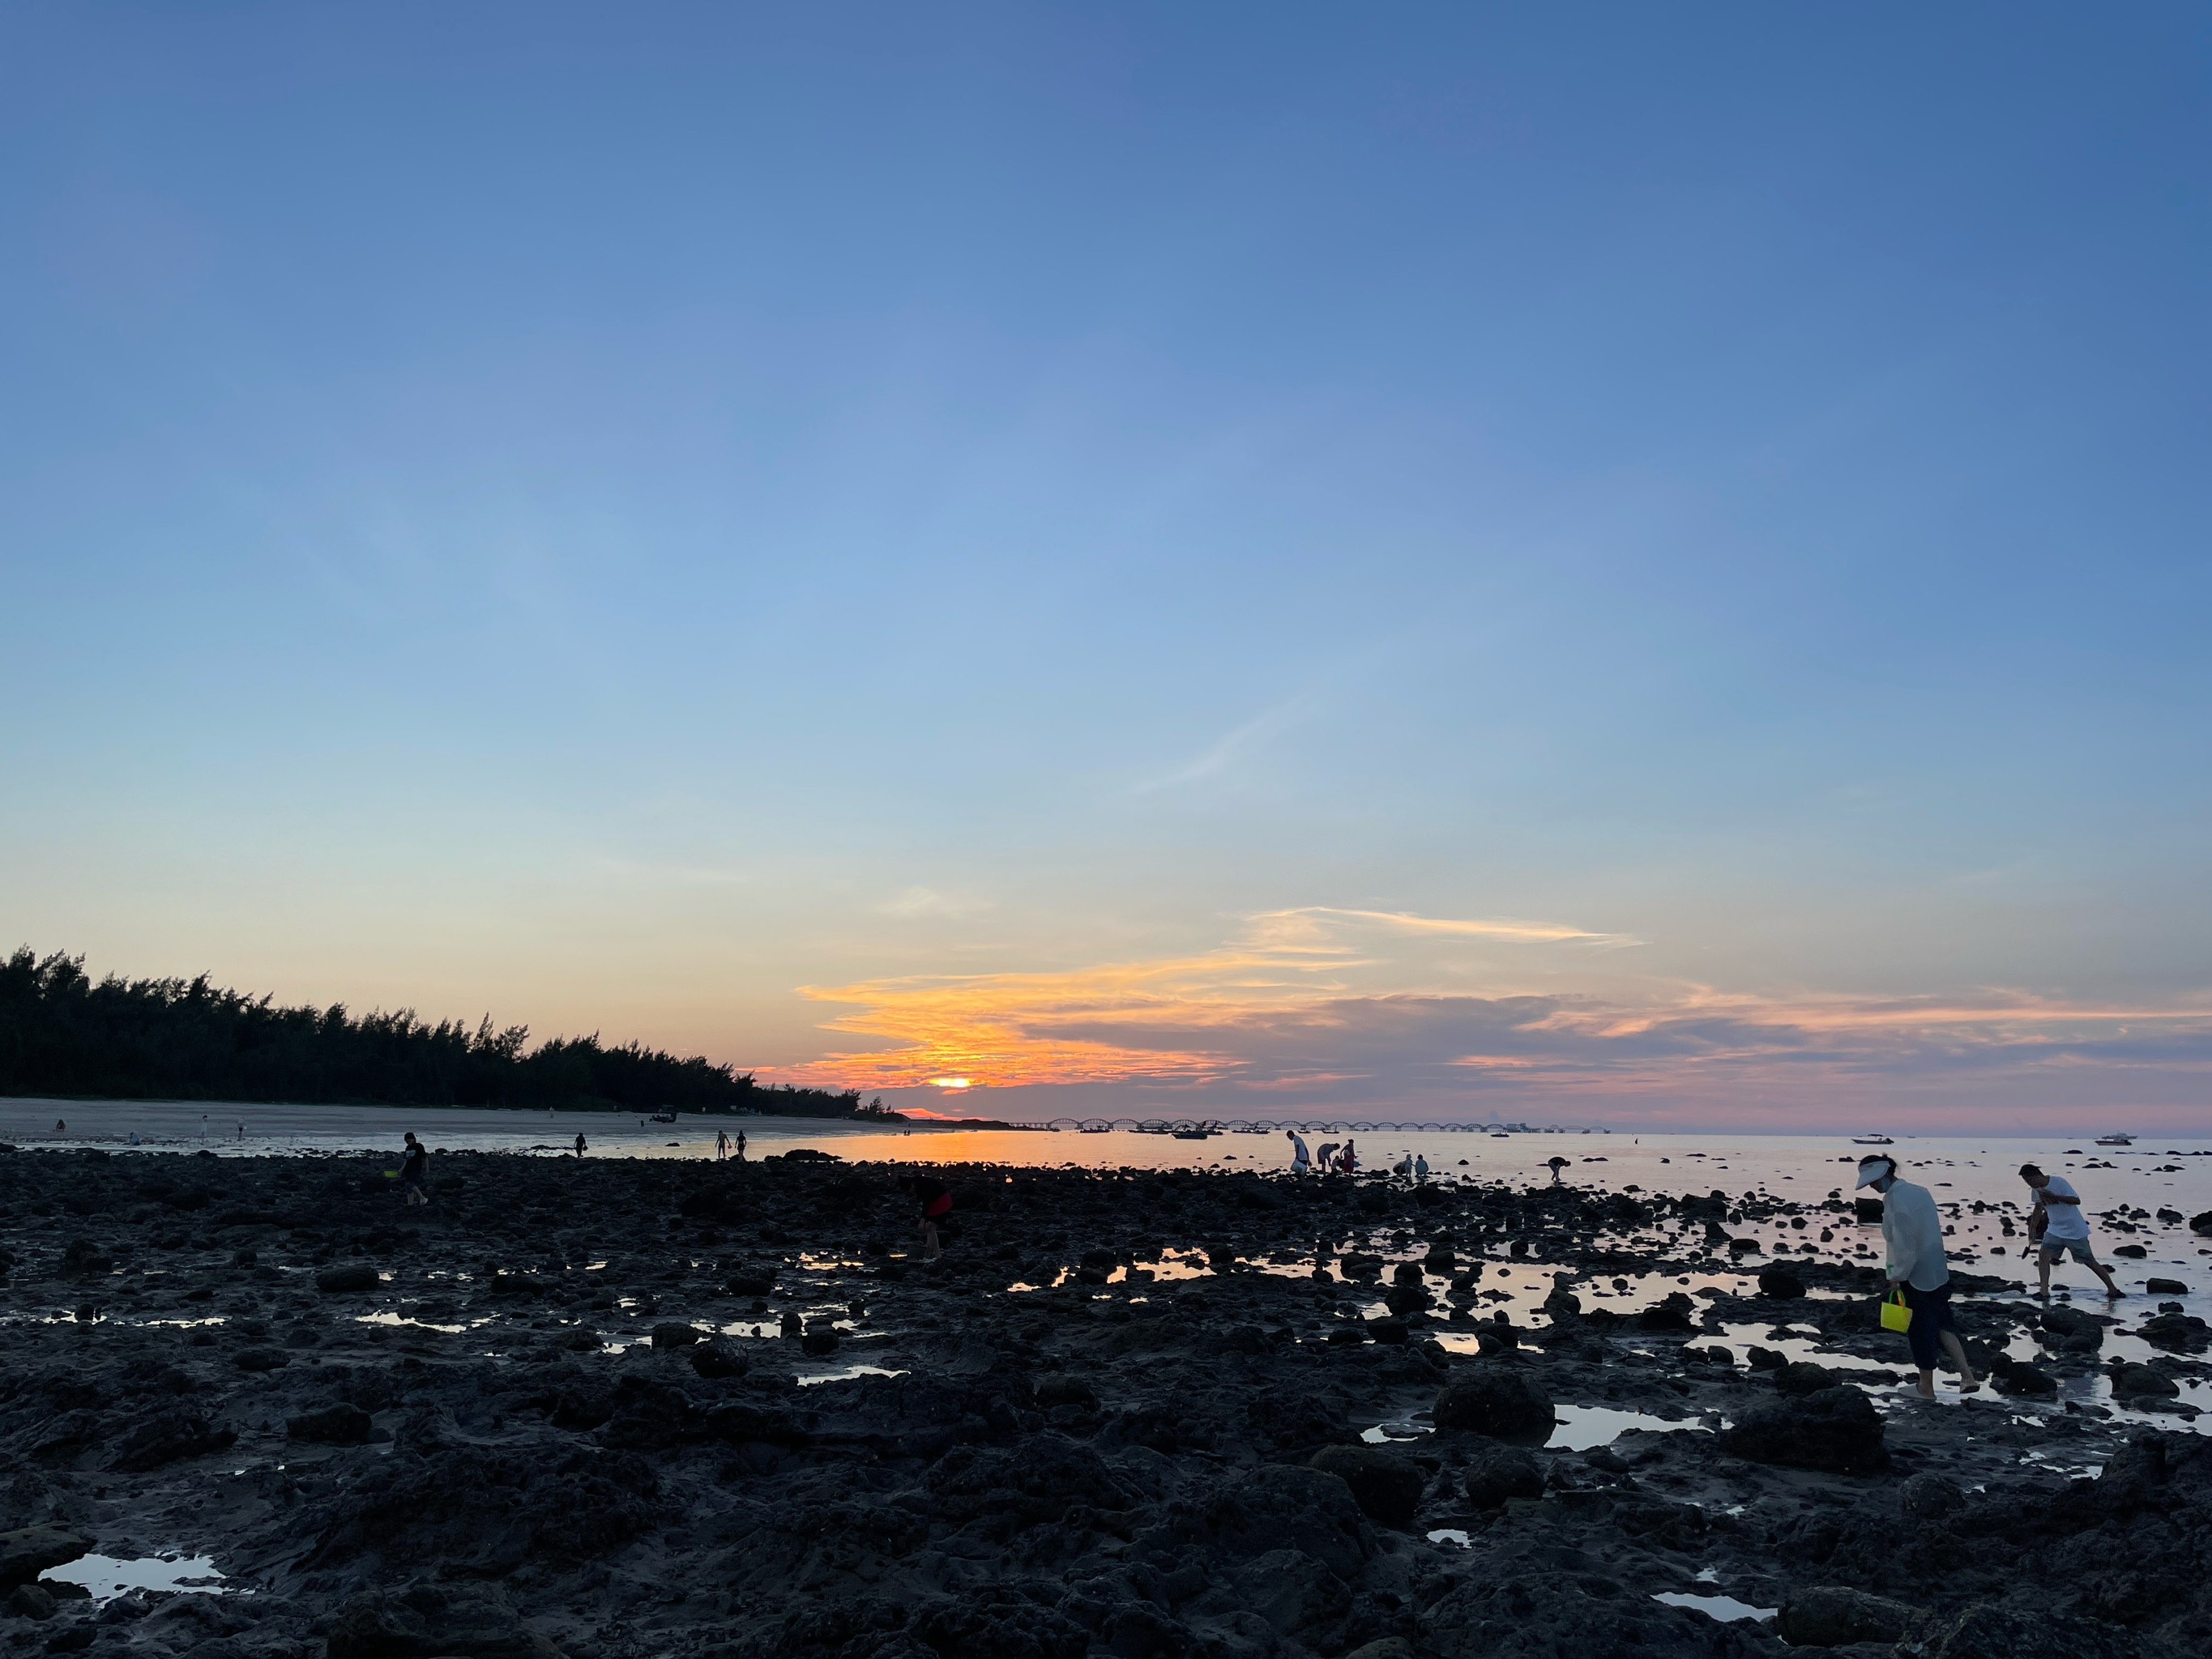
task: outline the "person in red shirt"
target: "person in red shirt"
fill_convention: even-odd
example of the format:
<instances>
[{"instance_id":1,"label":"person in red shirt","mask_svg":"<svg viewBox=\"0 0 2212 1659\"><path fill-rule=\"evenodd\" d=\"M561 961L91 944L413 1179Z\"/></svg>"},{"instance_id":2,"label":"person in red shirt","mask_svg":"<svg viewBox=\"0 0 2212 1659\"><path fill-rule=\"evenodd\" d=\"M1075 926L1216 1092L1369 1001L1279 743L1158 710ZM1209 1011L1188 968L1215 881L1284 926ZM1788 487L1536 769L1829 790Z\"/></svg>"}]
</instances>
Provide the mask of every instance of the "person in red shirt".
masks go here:
<instances>
[{"instance_id":1,"label":"person in red shirt","mask_svg":"<svg viewBox=\"0 0 2212 1659\"><path fill-rule=\"evenodd\" d=\"M934 1261L943 1254L938 1228L938 1223L952 1211L952 1194L944 1182L927 1175L910 1177L907 1185L921 1205L920 1230L924 1261Z\"/></svg>"}]
</instances>

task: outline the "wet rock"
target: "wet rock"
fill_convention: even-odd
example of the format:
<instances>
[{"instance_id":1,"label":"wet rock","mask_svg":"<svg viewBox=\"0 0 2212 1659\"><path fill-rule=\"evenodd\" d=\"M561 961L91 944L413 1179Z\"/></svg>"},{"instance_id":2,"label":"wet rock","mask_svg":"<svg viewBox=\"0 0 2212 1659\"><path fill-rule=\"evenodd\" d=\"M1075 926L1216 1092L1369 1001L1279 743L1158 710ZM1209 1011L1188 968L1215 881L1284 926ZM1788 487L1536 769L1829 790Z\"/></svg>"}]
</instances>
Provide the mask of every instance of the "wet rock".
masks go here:
<instances>
[{"instance_id":1,"label":"wet rock","mask_svg":"<svg viewBox=\"0 0 2212 1659\"><path fill-rule=\"evenodd\" d=\"M705 1334L690 1324L678 1322L662 1322L653 1325L650 1334L651 1346L657 1350L688 1347L702 1340Z\"/></svg>"},{"instance_id":2,"label":"wet rock","mask_svg":"<svg viewBox=\"0 0 2212 1659\"><path fill-rule=\"evenodd\" d=\"M2094 1352L2103 1346L2106 1323L2094 1316L2061 1304L2042 1310L2038 1322L2049 1346L2061 1352Z\"/></svg>"},{"instance_id":3,"label":"wet rock","mask_svg":"<svg viewBox=\"0 0 2212 1659\"><path fill-rule=\"evenodd\" d=\"M2200 1317L2185 1313L2162 1312L2144 1321L2137 1332L2148 1344L2171 1352L2202 1352L2212 1346L2212 1326Z\"/></svg>"},{"instance_id":4,"label":"wet rock","mask_svg":"<svg viewBox=\"0 0 2212 1659\"><path fill-rule=\"evenodd\" d=\"M1806 1287L1803 1280L1793 1271L1779 1266L1770 1266L1758 1274L1757 1282L1759 1296L1772 1299L1797 1299L1805 1297Z\"/></svg>"},{"instance_id":5,"label":"wet rock","mask_svg":"<svg viewBox=\"0 0 2212 1659\"><path fill-rule=\"evenodd\" d=\"M1794 1591L1784 1600L1777 1618L1776 1633L1792 1646L1832 1647L1857 1643L1894 1643L1902 1639L1922 1614L1918 1608L1850 1586L1812 1586Z\"/></svg>"},{"instance_id":6,"label":"wet rock","mask_svg":"<svg viewBox=\"0 0 2212 1659\"><path fill-rule=\"evenodd\" d=\"M382 1282L379 1272L373 1263L357 1262L334 1266L319 1270L315 1276L316 1289L325 1294L345 1294L375 1291Z\"/></svg>"},{"instance_id":7,"label":"wet rock","mask_svg":"<svg viewBox=\"0 0 2212 1659\"><path fill-rule=\"evenodd\" d=\"M2179 1387L2163 1373L2149 1365L2134 1362L2118 1364L2112 1368L2112 1379L2114 1394L2122 1398L2151 1396L2171 1398L2179 1395Z\"/></svg>"},{"instance_id":8,"label":"wet rock","mask_svg":"<svg viewBox=\"0 0 2212 1659\"><path fill-rule=\"evenodd\" d=\"M1903 1483L1899 1492L1900 1504L1905 1513L1918 1520L1936 1520L1958 1513L1966 1507L1966 1495L1955 1481L1929 1471L1911 1476Z\"/></svg>"},{"instance_id":9,"label":"wet rock","mask_svg":"<svg viewBox=\"0 0 2212 1659\"><path fill-rule=\"evenodd\" d=\"M1797 1398L1785 1397L1754 1405L1718 1437L1722 1449L1747 1461L1777 1466L1853 1474L1875 1472L1889 1465L1881 1418L1869 1398L1856 1388L1841 1384Z\"/></svg>"},{"instance_id":10,"label":"wet rock","mask_svg":"<svg viewBox=\"0 0 2212 1659\"><path fill-rule=\"evenodd\" d=\"M368 1444L374 1425L370 1413L351 1404L339 1403L319 1411L307 1413L287 1420L287 1434L290 1439L314 1443L341 1445Z\"/></svg>"},{"instance_id":11,"label":"wet rock","mask_svg":"<svg viewBox=\"0 0 2212 1659\"><path fill-rule=\"evenodd\" d=\"M1484 1449L1470 1459L1463 1476L1463 1488L1469 1503L1480 1509L1498 1509L1512 1498L1539 1499L1545 1491L1546 1479L1542 1467L1531 1452L1518 1447L1502 1445Z\"/></svg>"},{"instance_id":12,"label":"wet rock","mask_svg":"<svg viewBox=\"0 0 2212 1659\"><path fill-rule=\"evenodd\" d=\"M1376 1522L1401 1530L1412 1526L1425 1485L1420 1468L1406 1458L1376 1446L1334 1445L1323 1448L1310 1459L1311 1467L1340 1478L1349 1487L1362 1512Z\"/></svg>"},{"instance_id":13,"label":"wet rock","mask_svg":"<svg viewBox=\"0 0 2212 1659\"><path fill-rule=\"evenodd\" d=\"M35 1583L19 1584L9 1595L6 1604L9 1610L18 1616L42 1621L53 1616L58 1606L56 1598L46 1588Z\"/></svg>"},{"instance_id":14,"label":"wet rock","mask_svg":"<svg viewBox=\"0 0 2212 1659\"><path fill-rule=\"evenodd\" d=\"M80 1237L70 1242L64 1250L61 1261L62 1270L67 1274L81 1276L104 1274L112 1271L116 1264L112 1252L88 1239Z\"/></svg>"},{"instance_id":15,"label":"wet rock","mask_svg":"<svg viewBox=\"0 0 2212 1659\"><path fill-rule=\"evenodd\" d=\"M0 1534L0 1589L9 1589L33 1581L45 1571L76 1559L94 1549L94 1540L74 1531L52 1525L37 1525Z\"/></svg>"},{"instance_id":16,"label":"wet rock","mask_svg":"<svg viewBox=\"0 0 2212 1659\"><path fill-rule=\"evenodd\" d=\"M2147 1659L2167 1650L2149 1646L2125 1628L2067 1615L2042 1607L1984 1602L1969 1607L1919 1636L1913 1645L1927 1659Z\"/></svg>"},{"instance_id":17,"label":"wet rock","mask_svg":"<svg viewBox=\"0 0 2212 1659\"><path fill-rule=\"evenodd\" d=\"M1998 1393L2026 1398L2054 1396L2057 1390L2057 1380L2047 1372L2031 1364L2012 1360L2001 1355L1991 1361L1990 1370L1992 1384Z\"/></svg>"},{"instance_id":18,"label":"wet rock","mask_svg":"<svg viewBox=\"0 0 2212 1659\"><path fill-rule=\"evenodd\" d=\"M1206 1509L1206 1517L1220 1544L1234 1556L1255 1557L1278 1548L1291 1548L1312 1557L1346 1582L1354 1579L1375 1553L1375 1542L1348 1486L1341 1479L1313 1468L1267 1464L1219 1489Z\"/></svg>"},{"instance_id":19,"label":"wet rock","mask_svg":"<svg viewBox=\"0 0 2212 1659\"><path fill-rule=\"evenodd\" d=\"M441 1585L416 1582L394 1590L367 1590L349 1597L339 1608L327 1638L327 1659L427 1659L428 1656L457 1655L461 1659L559 1659L559 1651L549 1640L526 1629L504 1595L495 1586L478 1584Z\"/></svg>"},{"instance_id":20,"label":"wet rock","mask_svg":"<svg viewBox=\"0 0 2212 1659\"><path fill-rule=\"evenodd\" d=\"M2212 1211L2207 1211L2191 1218L2189 1224L2193 1233L2212 1238Z\"/></svg>"},{"instance_id":21,"label":"wet rock","mask_svg":"<svg viewBox=\"0 0 2212 1659\"><path fill-rule=\"evenodd\" d=\"M1747 1350L1747 1368L1755 1372L1783 1370L1790 1363L1784 1353L1757 1345L1751 1345Z\"/></svg>"},{"instance_id":22,"label":"wet rock","mask_svg":"<svg viewBox=\"0 0 2212 1659\"><path fill-rule=\"evenodd\" d=\"M1525 1370L1489 1362L1468 1368L1449 1380L1437 1395L1431 1419L1438 1430L1463 1430L1502 1440L1542 1443L1557 1423L1552 1398L1543 1386Z\"/></svg>"},{"instance_id":23,"label":"wet rock","mask_svg":"<svg viewBox=\"0 0 2212 1659\"><path fill-rule=\"evenodd\" d=\"M1827 1367L1808 1361L1796 1361L1786 1364L1774 1375L1775 1388L1782 1395L1796 1396L1808 1395L1838 1384L1841 1379L1837 1373Z\"/></svg>"},{"instance_id":24,"label":"wet rock","mask_svg":"<svg viewBox=\"0 0 2212 1659\"><path fill-rule=\"evenodd\" d=\"M122 1473L141 1473L226 1448L237 1439L236 1430L211 1426L204 1417L186 1410L164 1412L143 1421L118 1439L106 1467Z\"/></svg>"},{"instance_id":25,"label":"wet rock","mask_svg":"<svg viewBox=\"0 0 2212 1659\"><path fill-rule=\"evenodd\" d=\"M690 1351L690 1362L696 1374L703 1379L711 1381L744 1376L748 1368L746 1359L726 1342L716 1339L701 1342Z\"/></svg>"},{"instance_id":26,"label":"wet rock","mask_svg":"<svg viewBox=\"0 0 2212 1659\"><path fill-rule=\"evenodd\" d=\"M1635 1322L1638 1329L1656 1333L1675 1332L1690 1333L1697 1328L1693 1316L1694 1305L1687 1296L1678 1291L1671 1292L1658 1304L1638 1312Z\"/></svg>"},{"instance_id":27,"label":"wet rock","mask_svg":"<svg viewBox=\"0 0 2212 1659\"><path fill-rule=\"evenodd\" d=\"M2153 1276L2146 1279L2145 1289L2153 1295L2185 1295L2189 1288L2185 1283L2168 1278Z\"/></svg>"},{"instance_id":28,"label":"wet rock","mask_svg":"<svg viewBox=\"0 0 2212 1659\"><path fill-rule=\"evenodd\" d=\"M1365 1321L1366 1334L1371 1341L1387 1346L1403 1346L1408 1341L1411 1330L1403 1318L1387 1315Z\"/></svg>"},{"instance_id":29,"label":"wet rock","mask_svg":"<svg viewBox=\"0 0 2212 1659\"><path fill-rule=\"evenodd\" d=\"M1260 1615L1278 1636L1289 1636L1342 1615L1350 1605L1352 1593L1342 1579L1322 1563L1297 1549L1272 1550L1240 1565L1232 1575L1237 1601Z\"/></svg>"}]
</instances>

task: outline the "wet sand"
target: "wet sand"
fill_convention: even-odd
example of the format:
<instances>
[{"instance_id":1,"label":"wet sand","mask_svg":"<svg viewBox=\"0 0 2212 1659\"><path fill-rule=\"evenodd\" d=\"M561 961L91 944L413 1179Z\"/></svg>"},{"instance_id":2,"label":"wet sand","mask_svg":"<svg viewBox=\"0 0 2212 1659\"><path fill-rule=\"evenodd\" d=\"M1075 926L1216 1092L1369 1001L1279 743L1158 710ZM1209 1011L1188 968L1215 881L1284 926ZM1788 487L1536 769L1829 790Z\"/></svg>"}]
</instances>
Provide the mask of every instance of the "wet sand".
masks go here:
<instances>
[{"instance_id":1,"label":"wet sand","mask_svg":"<svg viewBox=\"0 0 2212 1659\"><path fill-rule=\"evenodd\" d=\"M1799 1169L1803 1194L1666 1164L1680 1184L1289 1178L1215 1171L937 1165L958 1195L943 1261L918 1261L898 1165L781 1158L738 1169L692 1158L577 1160L456 1151L438 1159L434 1203L406 1206L386 1156L264 1157L27 1149L4 1154L8 1370L0 1384L0 1574L12 1649L227 1659L969 1655L1750 1655L1851 1641L1859 1654L2176 1656L2212 1649L2212 1443L2203 1237L2152 1189L2182 1176L2115 1170L2100 1243L2142 1242L2122 1282L2183 1285L2113 1305L2081 1289L2047 1310L2021 1294L2016 1211L1952 1194L1961 1325L1992 1386L1924 1404L1907 1391L1905 1345L1875 1320L1879 1231Z\"/></svg>"}]
</instances>

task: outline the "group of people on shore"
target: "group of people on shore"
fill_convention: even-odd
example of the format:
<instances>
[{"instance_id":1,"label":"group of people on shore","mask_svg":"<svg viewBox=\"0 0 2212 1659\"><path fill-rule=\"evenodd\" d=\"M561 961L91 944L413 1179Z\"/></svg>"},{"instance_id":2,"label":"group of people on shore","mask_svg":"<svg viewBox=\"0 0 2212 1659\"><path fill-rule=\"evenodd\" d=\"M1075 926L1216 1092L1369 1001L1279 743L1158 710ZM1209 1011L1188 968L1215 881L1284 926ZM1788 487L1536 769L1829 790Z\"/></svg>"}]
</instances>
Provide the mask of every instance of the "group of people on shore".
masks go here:
<instances>
[{"instance_id":1,"label":"group of people on shore","mask_svg":"<svg viewBox=\"0 0 2212 1659\"><path fill-rule=\"evenodd\" d=\"M1360 1167L1355 1142L1349 1139L1342 1143L1323 1143L1316 1156L1296 1130L1285 1132L1291 1147L1291 1172L1300 1175L1314 1172L1357 1174ZM1424 1159L1420 1172L1425 1176L1427 1169Z\"/></svg>"},{"instance_id":2,"label":"group of people on shore","mask_svg":"<svg viewBox=\"0 0 2212 1659\"><path fill-rule=\"evenodd\" d=\"M1882 1227L1887 1251L1886 1277L1906 1310L1905 1334L1917 1373L1917 1390L1923 1397L1934 1399L1940 1346L1959 1371L1960 1394L1971 1395L1981 1388L1965 1352L1950 1307L1951 1282L1940 1211L1929 1188L1901 1179L1895 1158L1877 1153L1861 1159L1856 1187L1874 1189L1883 1200ZM2090 1247L2087 1218L2072 1184L2029 1163L2018 1170L2033 1197L2027 1231L2037 1249L2039 1297L2048 1299L2052 1268L2066 1255L2087 1267L2102 1281L2110 1299L2125 1295Z\"/></svg>"}]
</instances>

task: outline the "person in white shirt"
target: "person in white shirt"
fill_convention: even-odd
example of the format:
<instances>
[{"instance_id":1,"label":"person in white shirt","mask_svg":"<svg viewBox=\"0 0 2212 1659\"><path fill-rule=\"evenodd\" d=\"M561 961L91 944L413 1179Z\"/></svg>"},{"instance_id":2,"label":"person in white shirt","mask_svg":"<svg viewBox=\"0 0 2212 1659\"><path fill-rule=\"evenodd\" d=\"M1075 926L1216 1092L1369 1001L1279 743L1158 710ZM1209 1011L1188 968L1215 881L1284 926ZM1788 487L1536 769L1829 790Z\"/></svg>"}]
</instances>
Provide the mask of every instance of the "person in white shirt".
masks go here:
<instances>
[{"instance_id":1,"label":"person in white shirt","mask_svg":"<svg viewBox=\"0 0 2212 1659\"><path fill-rule=\"evenodd\" d=\"M2018 1171L2035 1195L2029 1219L2030 1237L2038 1242L2039 1297L2048 1299L2052 1267L2063 1255L2069 1254L2102 1279L2110 1299L2124 1297L2109 1271L2095 1258L2090 1245L2088 1224L2077 1193L2064 1178L2047 1176L2034 1164L2026 1164Z\"/></svg>"},{"instance_id":2,"label":"person in white shirt","mask_svg":"<svg viewBox=\"0 0 2212 1659\"><path fill-rule=\"evenodd\" d=\"M1934 1399L1939 1340L1960 1373L1961 1395L1978 1392L1981 1384L1970 1368L1950 1308L1950 1280L1943 1243L1941 1217L1931 1193L1925 1188L1898 1179L1896 1159L1885 1155L1870 1155L1860 1164L1857 1188L1872 1187L1885 1200L1882 1227L1888 1258L1886 1273L1891 1284L1900 1288L1912 1317L1905 1333L1918 1375L1917 1389L1922 1397Z\"/></svg>"},{"instance_id":3,"label":"person in white shirt","mask_svg":"<svg viewBox=\"0 0 2212 1659\"><path fill-rule=\"evenodd\" d=\"M1296 1131L1285 1131L1292 1146L1291 1170L1294 1174L1306 1174L1312 1166L1308 1146Z\"/></svg>"}]
</instances>

